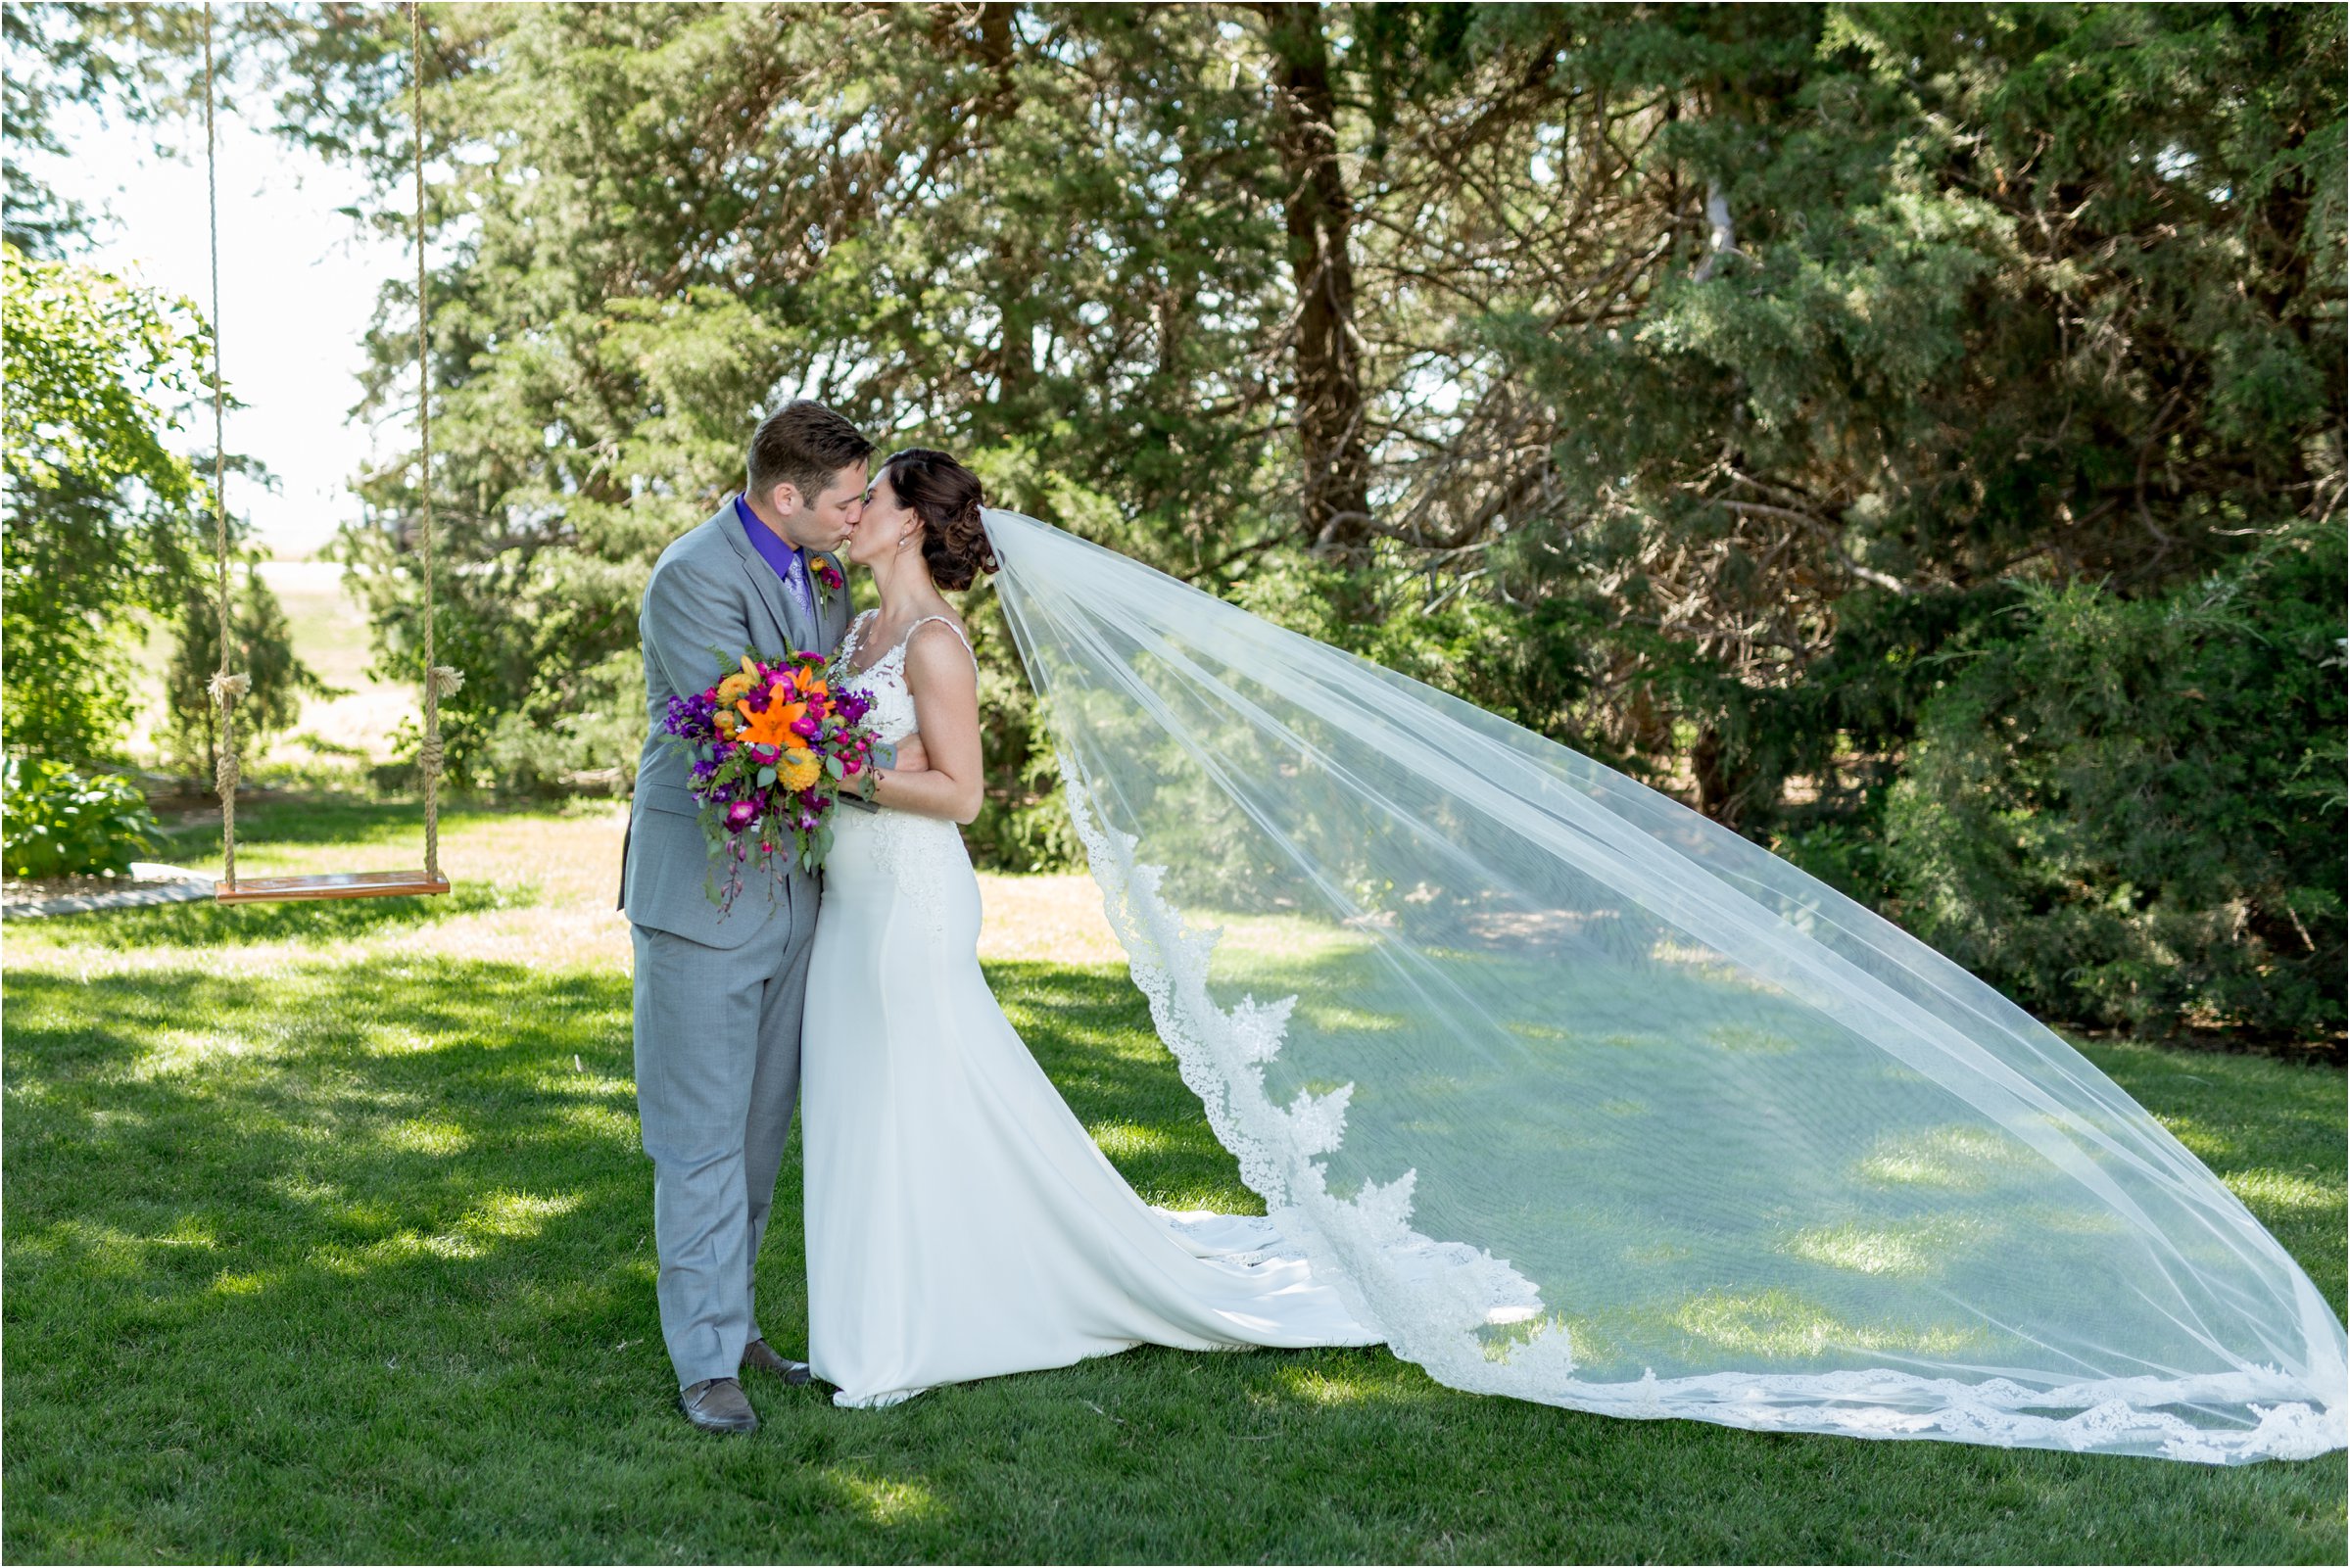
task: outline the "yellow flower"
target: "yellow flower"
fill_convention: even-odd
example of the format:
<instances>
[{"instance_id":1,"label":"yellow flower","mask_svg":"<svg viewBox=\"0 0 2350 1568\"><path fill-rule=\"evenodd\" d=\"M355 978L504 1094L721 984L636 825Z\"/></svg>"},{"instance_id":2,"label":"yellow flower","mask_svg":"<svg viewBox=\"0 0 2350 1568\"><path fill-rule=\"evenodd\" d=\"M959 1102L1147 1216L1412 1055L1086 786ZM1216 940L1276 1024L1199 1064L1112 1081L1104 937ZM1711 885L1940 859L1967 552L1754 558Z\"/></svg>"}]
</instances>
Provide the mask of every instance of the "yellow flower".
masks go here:
<instances>
[{"instance_id":1,"label":"yellow flower","mask_svg":"<svg viewBox=\"0 0 2350 1568\"><path fill-rule=\"evenodd\" d=\"M799 791L811 788L822 775L823 769L817 757L809 751L794 749L787 752L779 768L779 779L789 790Z\"/></svg>"}]
</instances>

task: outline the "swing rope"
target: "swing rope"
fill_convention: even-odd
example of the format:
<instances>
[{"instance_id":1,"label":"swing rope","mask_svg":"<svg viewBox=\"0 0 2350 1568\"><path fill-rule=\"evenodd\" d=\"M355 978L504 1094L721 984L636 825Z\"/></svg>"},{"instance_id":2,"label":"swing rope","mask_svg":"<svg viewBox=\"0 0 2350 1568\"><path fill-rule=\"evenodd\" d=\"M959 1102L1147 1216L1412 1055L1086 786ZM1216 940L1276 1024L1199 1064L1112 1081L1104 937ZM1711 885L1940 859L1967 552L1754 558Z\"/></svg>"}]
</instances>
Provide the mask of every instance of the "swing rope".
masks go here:
<instances>
[{"instance_id":1,"label":"swing rope","mask_svg":"<svg viewBox=\"0 0 2350 1568\"><path fill-rule=\"evenodd\" d=\"M461 688L461 672L437 662L436 630L437 572L432 492L430 324L427 287L421 4L409 3L414 150L414 242L416 261L417 369L419 392L419 501L421 513L423 721L419 757L424 798L424 881L432 892L446 887L439 867L439 788L445 761L439 703ZM213 5L207 0L204 47L206 138L213 318L213 387L216 429L215 469L216 550L219 574L219 666L208 689L222 718L215 777L222 808L224 892L236 895L235 796L240 778L234 707L251 689L250 674L232 671L229 530L224 495L224 391L220 363L220 315ZM391 879L373 877L312 879L355 884ZM260 896L293 896L282 891Z\"/></svg>"},{"instance_id":2,"label":"swing rope","mask_svg":"<svg viewBox=\"0 0 2350 1568\"><path fill-rule=\"evenodd\" d=\"M228 526L224 496L224 388L221 373L216 135L212 6L208 0L204 42L206 133L212 307L212 389L216 420L214 503L216 514L216 548L219 579L218 668L207 686L220 713L220 736L216 758L216 786L223 806L224 883L233 891L236 885L234 809L240 775L235 725L235 703L250 690L250 675L231 672L232 628Z\"/></svg>"},{"instance_id":3,"label":"swing rope","mask_svg":"<svg viewBox=\"0 0 2350 1568\"><path fill-rule=\"evenodd\" d=\"M425 805L424 870L428 880L441 880L438 863L438 789L444 759L439 713L441 696L454 694L462 681L456 669L436 663L435 623L435 529L432 502L429 339L425 239L426 225L424 158L423 63L419 0L409 4L411 30L411 83L413 96L414 192L420 451L419 494L421 510L424 588L422 653L427 676L424 686L424 732L419 751Z\"/></svg>"}]
</instances>

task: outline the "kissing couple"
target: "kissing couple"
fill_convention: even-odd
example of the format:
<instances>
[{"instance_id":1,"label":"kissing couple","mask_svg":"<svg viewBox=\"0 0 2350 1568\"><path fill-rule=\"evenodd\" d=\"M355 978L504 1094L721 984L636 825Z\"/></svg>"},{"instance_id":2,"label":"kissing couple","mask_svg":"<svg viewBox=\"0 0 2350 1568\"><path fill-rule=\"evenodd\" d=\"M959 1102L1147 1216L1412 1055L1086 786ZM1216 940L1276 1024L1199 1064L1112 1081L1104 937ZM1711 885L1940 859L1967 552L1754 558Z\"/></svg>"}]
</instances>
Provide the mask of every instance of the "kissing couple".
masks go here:
<instances>
[{"instance_id":1,"label":"kissing couple","mask_svg":"<svg viewBox=\"0 0 2350 1568\"><path fill-rule=\"evenodd\" d=\"M946 452L911 448L884 458L838 413L802 401L766 417L749 442L744 490L662 553L641 608L649 722L622 875L635 947L635 1061L644 1148L653 1163L660 1320L689 1419L717 1431L755 1427L745 1375L830 1383L840 1405L888 1405L939 1385L1069 1363L1146 1343L1192 1349L1381 1345L1448 1386L1616 1416L2234 1463L2324 1454L2346 1444L2345 1331L2330 1302L2239 1197L2084 1054L1964 968L1757 842L1551 738L1038 520L983 504L980 481ZM1168 1211L1145 1203L1105 1160L1004 1018L976 959L981 901L959 832L982 804L979 683L966 630L947 596L986 575L1056 744L1065 802L1156 1030L1266 1216ZM722 914L687 760L660 736L666 711L754 651L824 658L828 687L861 700L880 765L841 778L829 853ZM756 1314L755 1266L795 1105L804 1119L807 1362L770 1346ZM844 565L869 573L876 606L851 622Z\"/></svg>"},{"instance_id":2,"label":"kissing couple","mask_svg":"<svg viewBox=\"0 0 2350 1568\"><path fill-rule=\"evenodd\" d=\"M995 569L977 476L945 451L908 448L871 466L873 445L837 411L799 400L765 417L748 443L745 489L662 552L645 591L640 618L649 721L625 841L621 896L634 943L634 1059L644 1148L653 1164L660 1323L687 1418L706 1431L755 1430L745 1373L832 1385L838 1405L885 1406L942 1384L1070 1363L1148 1343L1198 1350L1379 1344L1262 1219L1162 1210L1143 1202L1101 1153L1005 1019L978 964L979 886L959 832L983 803L977 669L962 619L946 597ZM841 782L869 810L836 810L833 847L814 876L795 866L723 914L706 891L713 864L683 757L659 733L669 700L703 690L747 648L826 654L835 689L863 694L876 739L895 755ZM756 1314L756 1267L795 1103L802 1117L809 1332L805 1363L771 1346ZM869 574L878 605L851 621L843 561Z\"/></svg>"}]
</instances>

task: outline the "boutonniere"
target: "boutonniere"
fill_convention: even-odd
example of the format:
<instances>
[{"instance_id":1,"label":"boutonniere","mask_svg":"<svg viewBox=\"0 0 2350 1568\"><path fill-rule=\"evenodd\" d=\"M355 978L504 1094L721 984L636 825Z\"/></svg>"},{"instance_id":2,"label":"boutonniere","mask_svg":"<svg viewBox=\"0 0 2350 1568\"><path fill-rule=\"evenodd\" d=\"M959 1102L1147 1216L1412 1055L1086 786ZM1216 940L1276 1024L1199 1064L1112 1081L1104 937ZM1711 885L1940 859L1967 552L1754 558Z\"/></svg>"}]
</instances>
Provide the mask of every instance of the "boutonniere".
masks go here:
<instances>
[{"instance_id":1,"label":"boutonniere","mask_svg":"<svg viewBox=\"0 0 2350 1568\"><path fill-rule=\"evenodd\" d=\"M829 558L820 556L813 563L812 577L817 586L822 599L829 604L834 596L844 590L845 584L843 576Z\"/></svg>"}]
</instances>

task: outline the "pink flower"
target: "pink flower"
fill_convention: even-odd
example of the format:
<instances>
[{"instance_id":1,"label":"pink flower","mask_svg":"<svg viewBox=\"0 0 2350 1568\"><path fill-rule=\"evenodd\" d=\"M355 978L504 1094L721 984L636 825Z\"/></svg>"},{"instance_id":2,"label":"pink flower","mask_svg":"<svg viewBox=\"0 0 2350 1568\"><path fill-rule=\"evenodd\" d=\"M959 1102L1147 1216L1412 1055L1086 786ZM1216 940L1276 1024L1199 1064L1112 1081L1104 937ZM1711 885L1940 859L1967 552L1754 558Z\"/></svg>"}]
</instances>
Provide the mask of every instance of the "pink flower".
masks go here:
<instances>
[{"instance_id":1,"label":"pink flower","mask_svg":"<svg viewBox=\"0 0 2350 1568\"><path fill-rule=\"evenodd\" d=\"M725 819L727 827L732 831L739 832L748 828L759 816L759 804L752 800L738 800L729 807Z\"/></svg>"}]
</instances>

